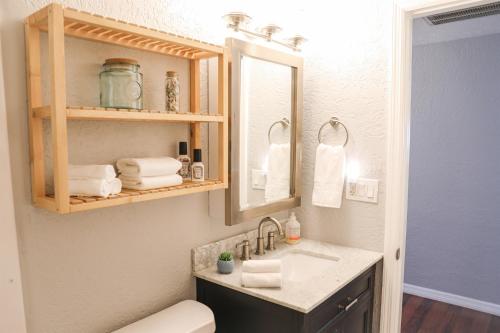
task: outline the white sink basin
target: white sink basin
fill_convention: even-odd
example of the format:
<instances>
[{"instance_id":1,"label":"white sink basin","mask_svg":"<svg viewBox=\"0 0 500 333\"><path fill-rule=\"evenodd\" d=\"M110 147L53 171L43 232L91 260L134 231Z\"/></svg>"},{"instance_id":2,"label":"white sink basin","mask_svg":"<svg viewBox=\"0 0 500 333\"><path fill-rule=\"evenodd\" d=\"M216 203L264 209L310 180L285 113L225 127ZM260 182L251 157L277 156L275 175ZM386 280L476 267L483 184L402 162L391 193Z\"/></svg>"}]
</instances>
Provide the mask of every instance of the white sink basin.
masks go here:
<instances>
[{"instance_id":1,"label":"white sink basin","mask_svg":"<svg viewBox=\"0 0 500 333\"><path fill-rule=\"evenodd\" d=\"M326 256L303 250L291 250L281 254L276 257L282 260L283 279L291 281L298 282L306 281L322 274L322 272L337 265L340 258L332 256Z\"/></svg>"}]
</instances>

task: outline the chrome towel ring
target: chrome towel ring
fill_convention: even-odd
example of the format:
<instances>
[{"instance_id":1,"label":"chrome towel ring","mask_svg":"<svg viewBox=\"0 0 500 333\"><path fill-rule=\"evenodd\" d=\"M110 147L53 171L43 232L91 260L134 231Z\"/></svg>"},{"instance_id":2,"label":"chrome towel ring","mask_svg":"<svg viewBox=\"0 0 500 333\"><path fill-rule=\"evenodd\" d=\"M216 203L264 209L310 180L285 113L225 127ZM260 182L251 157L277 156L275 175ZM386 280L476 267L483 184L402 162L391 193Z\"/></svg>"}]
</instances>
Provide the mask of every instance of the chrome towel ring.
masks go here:
<instances>
[{"instance_id":1,"label":"chrome towel ring","mask_svg":"<svg viewBox=\"0 0 500 333\"><path fill-rule=\"evenodd\" d=\"M271 125L268 131L268 141L270 145L271 143L271 132L274 126L278 124L280 124L285 128L287 128L290 124L290 122L286 117L282 119L271 124Z\"/></svg>"},{"instance_id":2,"label":"chrome towel ring","mask_svg":"<svg viewBox=\"0 0 500 333\"><path fill-rule=\"evenodd\" d=\"M339 125L343 127L346 133L346 137L343 146L344 148L347 144L349 139L349 133L346 127L343 123L339 121L337 117L331 117L329 121L325 122L320 128L318 132L318 142L321 143L321 133L324 127L329 124L334 128Z\"/></svg>"}]
</instances>

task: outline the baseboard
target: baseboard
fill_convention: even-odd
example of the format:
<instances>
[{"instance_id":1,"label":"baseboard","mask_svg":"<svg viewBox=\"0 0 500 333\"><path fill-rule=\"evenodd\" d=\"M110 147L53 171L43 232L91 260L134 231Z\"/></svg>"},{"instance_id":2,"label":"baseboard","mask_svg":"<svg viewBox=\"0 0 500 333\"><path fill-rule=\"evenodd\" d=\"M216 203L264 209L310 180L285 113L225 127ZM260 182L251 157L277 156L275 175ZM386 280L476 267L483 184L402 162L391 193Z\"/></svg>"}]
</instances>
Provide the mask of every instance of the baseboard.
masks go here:
<instances>
[{"instance_id":1,"label":"baseboard","mask_svg":"<svg viewBox=\"0 0 500 333\"><path fill-rule=\"evenodd\" d=\"M422 297L451 304L498 316L500 316L500 304L496 304L482 301L475 299L457 295L432 289L422 287L405 283L403 286L403 289L405 293Z\"/></svg>"}]
</instances>

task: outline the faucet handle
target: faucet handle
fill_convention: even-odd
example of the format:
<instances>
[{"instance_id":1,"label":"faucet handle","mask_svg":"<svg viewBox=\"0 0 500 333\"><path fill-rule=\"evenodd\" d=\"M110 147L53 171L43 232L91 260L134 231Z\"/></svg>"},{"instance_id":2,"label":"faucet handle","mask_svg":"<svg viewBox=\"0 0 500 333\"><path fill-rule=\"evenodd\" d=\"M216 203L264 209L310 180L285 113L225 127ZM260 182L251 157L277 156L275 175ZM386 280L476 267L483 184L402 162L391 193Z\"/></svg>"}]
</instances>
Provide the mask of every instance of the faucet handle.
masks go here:
<instances>
[{"instance_id":1,"label":"faucet handle","mask_svg":"<svg viewBox=\"0 0 500 333\"><path fill-rule=\"evenodd\" d=\"M240 259L243 261L251 259L250 252L250 244L249 240L243 240L242 242L237 244L236 247L237 249L240 245L242 248L242 250Z\"/></svg>"},{"instance_id":2,"label":"faucet handle","mask_svg":"<svg viewBox=\"0 0 500 333\"><path fill-rule=\"evenodd\" d=\"M271 232L268 232L268 241L266 249L269 250L275 250L274 239L275 241L275 233L273 231L269 231Z\"/></svg>"}]
</instances>

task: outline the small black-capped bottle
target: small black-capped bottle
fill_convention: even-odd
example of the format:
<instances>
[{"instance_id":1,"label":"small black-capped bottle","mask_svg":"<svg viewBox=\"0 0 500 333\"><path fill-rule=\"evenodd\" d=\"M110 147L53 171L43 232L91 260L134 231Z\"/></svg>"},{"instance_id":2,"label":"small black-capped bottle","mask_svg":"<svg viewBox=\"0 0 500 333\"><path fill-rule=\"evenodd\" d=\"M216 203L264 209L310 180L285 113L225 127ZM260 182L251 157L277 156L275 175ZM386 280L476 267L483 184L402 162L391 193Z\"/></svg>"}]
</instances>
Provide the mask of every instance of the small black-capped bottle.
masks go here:
<instances>
[{"instance_id":1,"label":"small black-capped bottle","mask_svg":"<svg viewBox=\"0 0 500 333\"><path fill-rule=\"evenodd\" d=\"M205 178L204 173L204 166L202 162L202 153L201 149L194 149L193 152L193 157L194 161L191 167L192 177L192 181L204 181Z\"/></svg>"},{"instance_id":2,"label":"small black-capped bottle","mask_svg":"<svg viewBox=\"0 0 500 333\"><path fill-rule=\"evenodd\" d=\"M181 162L182 166L178 173L183 179L184 180L190 180L191 178L191 160L188 154L187 142L179 142L179 155L177 159Z\"/></svg>"}]
</instances>

